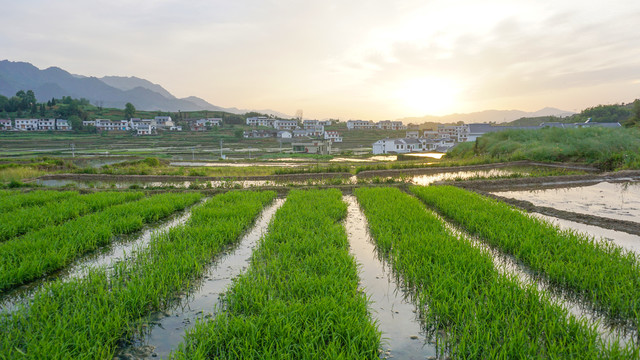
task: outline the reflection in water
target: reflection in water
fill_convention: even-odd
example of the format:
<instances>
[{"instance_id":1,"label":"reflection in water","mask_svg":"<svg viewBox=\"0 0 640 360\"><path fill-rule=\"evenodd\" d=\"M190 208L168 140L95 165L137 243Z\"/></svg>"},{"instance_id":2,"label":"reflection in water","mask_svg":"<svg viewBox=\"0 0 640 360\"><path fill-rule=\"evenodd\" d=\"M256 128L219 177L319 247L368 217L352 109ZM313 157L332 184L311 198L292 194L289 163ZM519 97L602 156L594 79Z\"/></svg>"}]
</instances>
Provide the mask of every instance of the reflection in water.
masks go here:
<instances>
[{"instance_id":1,"label":"reflection in water","mask_svg":"<svg viewBox=\"0 0 640 360\"><path fill-rule=\"evenodd\" d=\"M570 230L584 234L594 238L615 243L617 245L622 247L627 250L635 252L640 255L640 236L629 234L625 232L617 231L567 220L536 213L530 213L531 215L547 221L559 227L564 230Z\"/></svg>"},{"instance_id":2,"label":"reflection in water","mask_svg":"<svg viewBox=\"0 0 640 360\"><path fill-rule=\"evenodd\" d=\"M512 170L500 169L491 169L493 170L473 171L445 172L433 174L412 176L412 184L425 186L438 181L448 181L460 179L482 178L501 177L505 177L522 172L517 172Z\"/></svg>"},{"instance_id":3,"label":"reflection in water","mask_svg":"<svg viewBox=\"0 0 640 360\"><path fill-rule=\"evenodd\" d=\"M116 359L141 359L160 356L165 357L181 343L186 330L190 328L200 319L213 317L221 305L219 296L225 291L235 277L247 268L252 252L258 241L265 232L276 210L282 206L284 199L276 199L274 204L266 208L260 216L252 229L240 240L239 245L230 248L228 252L210 266L199 287L191 292L185 297L181 297L180 302L166 311L150 315L151 322L145 332L117 350Z\"/></svg>"},{"instance_id":4,"label":"reflection in water","mask_svg":"<svg viewBox=\"0 0 640 360\"><path fill-rule=\"evenodd\" d=\"M436 355L435 345L428 342L425 333L422 329L416 306L409 300L410 293L399 284L389 265L381 260L368 231L368 225L364 214L360 209L354 196L345 196L345 200L348 204L348 215L345 223L352 253L359 265L360 287L366 292L371 302L370 306L374 317L378 323L378 327L382 333L382 356L392 355L397 358L406 359L423 359Z\"/></svg>"},{"instance_id":5,"label":"reflection in water","mask_svg":"<svg viewBox=\"0 0 640 360\"><path fill-rule=\"evenodd\" d=\"M504 197L528 201L537 206L544 206L566 211L636 222L640 222L640 182L631 182L617 183L601 182L594 185L577 187L522 191L514 191L496 192L495 194Z\"/></svg>"}]
</instances>

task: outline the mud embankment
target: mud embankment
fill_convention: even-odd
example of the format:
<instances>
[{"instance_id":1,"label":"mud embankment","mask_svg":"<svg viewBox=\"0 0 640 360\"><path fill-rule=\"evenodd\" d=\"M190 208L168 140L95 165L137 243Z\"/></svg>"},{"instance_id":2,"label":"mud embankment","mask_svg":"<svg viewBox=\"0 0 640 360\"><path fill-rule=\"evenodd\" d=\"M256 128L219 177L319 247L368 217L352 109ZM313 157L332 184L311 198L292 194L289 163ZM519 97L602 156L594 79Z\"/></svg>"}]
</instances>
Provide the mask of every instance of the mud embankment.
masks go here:
<instances>
[{"instance_id":1,"label":"mud embankment","mask_svg":"<svg viewBox=\"0 0 640 360\"><path fill-rule=\"evenodd\" d=\"M135 182L161 182L165 183L180 182L234 181L270 181L279 182L294 181L317 180L340 178L350 178L352 174L344 172L338 173L311 173L291 174L277 175L255 176L228 176L218 177L196 176L151 175L123 175L101 174L53 174L41 176L35 180L64 180L87 181Z\"/></svg>"},{"instance_id":2,"label":"mud embankment","mask_svg":"<svg viewBox=\"0 0 640 360\"><path fill-rule=\"evenodd\" d=\"M519 161L500 163L481 164L477 165L453 166L447 167L441 166L437 166L418 168L394 169L380 170L369 170L361 171L356 175L360 178L364 178L377 176L382 177L391 177L403 175L418 175L457 172L485 170L497 169L511 167L544 167L556 169L572 170L576 170L594 173L600 171L596 168L581 164L565 163L545 163L529 161Z\"/></svg>"},{"instance_id":3,"label":"mud embankment","mask_svg":"<svg viewBox=\"0 0 640 360\"><path fill-rule=\"evenodd\" d=\"M438 185L452 185L471 190L484 192L505 191L535 190L586 186L596 184L602 182L617 182L640 181L640 170L626 170L617 172L598 174L576 175L568 175L537 177L514 178L486 180L457 181L453 182L449 181L435 183Z\"/></svg>"}]
</instances>

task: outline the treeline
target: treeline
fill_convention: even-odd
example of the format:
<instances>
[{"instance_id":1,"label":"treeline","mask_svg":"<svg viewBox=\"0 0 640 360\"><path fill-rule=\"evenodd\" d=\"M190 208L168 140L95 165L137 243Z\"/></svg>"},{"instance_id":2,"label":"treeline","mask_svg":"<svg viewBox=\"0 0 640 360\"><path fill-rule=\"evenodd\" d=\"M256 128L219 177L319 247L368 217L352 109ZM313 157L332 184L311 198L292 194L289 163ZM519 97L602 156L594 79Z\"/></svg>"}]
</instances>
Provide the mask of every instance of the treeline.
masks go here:
<instances>
[{"instance_id":1,"label":"treeline","mask_svg":"<svg viewBox=\"0 0 640 360\"><path fill-rule=\"evenodd\" d=\"M514 126L537 126L543 123L553 122L568 123L582 123L588 121L602 123L619 123L624 126L630 127L640 125L640 99L636 99L635 101L627 104L599 105L587 108L576 114L563 118L554 116L528 117L518 119L504 124Z\"/></svg>"},{"instance_id":2,"label":"treeline","mask_svg":"<svg viewBox=\"0 0 640 360\"><path fill-rule=\"evenodd\" d=\"M12 119L29 117L36 118L56 118L67 119L71 124L74 132L83 131L97 131L94 127L83 127L82 121L103 118L113 120L127 119L131 117L138 117L171 116L175 123L186 127L188 119L213 118L222 118L224 125L245 125L245 117L258 116L270 116L254 112L243 114L236 114L220 111L212 111L206 110L181 112L141 111L137 110L132 105L128 108L120 109L104 108L100 105L96 106L92 105L89 100L84 98L76 99L69 96L64 96L60 99L53 98L45 102L38 102L33 90L21 90L9 98L0 94L0 119Z\"/></svg>"}]
</instances>

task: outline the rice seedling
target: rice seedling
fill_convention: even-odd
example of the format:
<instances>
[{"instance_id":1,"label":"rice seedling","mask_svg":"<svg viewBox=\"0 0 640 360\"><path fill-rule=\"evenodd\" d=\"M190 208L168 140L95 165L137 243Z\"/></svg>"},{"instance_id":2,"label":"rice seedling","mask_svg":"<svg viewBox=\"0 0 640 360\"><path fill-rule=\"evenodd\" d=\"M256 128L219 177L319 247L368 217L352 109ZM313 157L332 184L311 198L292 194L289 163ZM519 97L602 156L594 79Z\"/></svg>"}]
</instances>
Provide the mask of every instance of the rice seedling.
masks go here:
<instances>
[{"instance_id":1,"label":"rice seedling","mask_svg":"<svg viewBox=\"0 0 640 360\"><path fill-rule=\"evenodd\" d=\"M157 195L137 201L114 206L102 211L75 219L58 226L50 226L0 244L0 291L14 287L63 268L76 258L109 243L116 234L127 234L141 229L144 225L161 219L198 201L202 195L198 193L177 194L173 193L166 193Z\"/></svg>"},{"instance_id":2,"label":"rice seedling","mask_svg":"<svg viewBox=\"0 0 640 360\"><path fill-rule=\"evenodd\" d=\"M257 216L263 207L275 197L275 192L229 192L215 197L193 210L191 219L184 225L155 236L146 249L139 249L129 261L116 263L111 272L102 268L94 269L86 277L63 282L57 281L47 285L25 306L10 314L0 314L0 326L3 330L3 336L0 342L0 359L16 358L35 359L49 358L80 359L108 359L113 358L118 341L135 331L136 323L150 313L161 309L173 301L180 292L188 290L195 278L200 275L211 261L226 245L236 241Z\"/></svg>"},{"instance_id":3,"label":"rice seedling","mask_svg":"<svg viewBox=\"0 0 640 360\"><path fill-rule=\"evenodd\" d=\"M376 359L380 342L380 334L368 313L366 296L358 290L358 276L355 260L349 255L347 237L340 221L346 216L346 204L341 201L341 193L336 190L313 190L305 191L291 190L286 202L277 212L267 234L261 240L259 247L254 253L249 270L235 280L225 297L226 310L211 321L200 322L186 336L185 343L172 356L177 359L202 359L207 358L232 359Z\"/></svg>"},{"instance_id":4,"label":"rice seedling","mask_svg":"<svg viewBox=\"0 0 640 360\"><path fill-rule=\"evenodd\" d=\"M539 291L532 285L521 284L514 276L501 274L494 266L490 254L475 247L466 239L454 236L436 216L428 212L420 201L394 188L358 188L355 193L369 221L371 232L379 248L389 259L393 267L409 286L414 287L422 309L425 326L443 354L455 358L590 358L638 358L638 349L622 347L616 342L609 344L600 339L594 329L569 314L567 310L550 302L547 294Z\"/></svg>"},{"instance_id":5,"label":"rice seedling","mask_svg":"<svg viewBox=\"0 0 640 360\"><path fill-rule=\"evenodd\" d=\"M78 196L80 195L76 192L72 191L51 191L35 190L37 191L25 192L25 193L18 191L4 191L0 192L0 214L18 209L24 207L41 205L47 203L67 199Z\"/></svg>"},{"instance_id":6,"label":"rice seedling","mask_svg":"<svg viewBox=\"0 0 640 360\"><path fill-rule=\"evenodd\" d=\"M41 228L47 226L56 225L68 220L118 204L139 199L145 195L139 192L101 192L52 201L42 205L22 208L0 214L0 242L5 241L14 237L25 234L34 229Z\"/></svg>"},{"instance_id":7,"label":"rice seedling","mask_svg":"<svg viewBox=\"0 0 640 360\"><path fill-rule=\"evenodd\" d=\"M640 260L636 254L625 250L616 244L600 241L575 232L560 230L554 225L516 210L504 203L455 187L444 186L442 187L412 187L411 191L427 204L433 206L446 217L461 225L471 233L476 234L492 246L514 256L561 288L571 291L578 296L591 302L598 309L615 319L630 321L636 328L640 328Z\"/></svg>"}]
</instances>

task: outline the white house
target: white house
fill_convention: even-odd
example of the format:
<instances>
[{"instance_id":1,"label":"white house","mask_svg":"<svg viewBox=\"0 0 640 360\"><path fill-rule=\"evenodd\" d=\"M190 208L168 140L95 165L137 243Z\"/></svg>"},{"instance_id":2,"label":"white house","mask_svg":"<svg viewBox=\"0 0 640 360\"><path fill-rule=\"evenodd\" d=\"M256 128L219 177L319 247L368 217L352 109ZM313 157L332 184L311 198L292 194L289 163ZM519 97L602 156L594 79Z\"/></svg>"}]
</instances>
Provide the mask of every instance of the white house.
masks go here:
<instances>
[{"instance_id":1,"label":"white house","mask_svg":"<svg viewBox=\"0 0 640 360\"><path fill-rule=\"evenodd\" d=\"M0 119L0 131L7 131L12 130L12 123L10 119Z\"/></svg>"},{"instance_id":2,"label":"white house","mask_svg":"<svg viewBox=\"0 0 640 360\"><path fill-rule=\"evenodd\" d=\"M273 127L273 125L275 120L264 116L261 116L257 117L250 117L246 118L246 125L253 126L262 126Z\"/></svg>"},{"instance_id":3,"label":"white house","mask_svg":"<svg viewBox=\"0 0 640 360\"><path fill-rule=\"evenodd\" d=\"M448 135L448 138L450 138L457 142L467 142L470 132L469 125L464 124L462 125L449 126L445 125L437 125L437 130L440 138L444 138L446 137L441 135Z\"/></svg>"},{"instance_id":4,"label":"white house","mask_svg":"<svg viewBox=\"0 0 640 360\"><path fill-rule=\"evenodd\" d=\"M96 124L96 121L94 120L84 120L83 122L82 120L82 125L86 127L87 126L94 126L95 128Z\"/></svg>"},{"instance_id":5,"label":"white house","mask_svg":"<svg viewBox=\"0 0 640 360\"><path fill-rule=\"evenodd\" d=\"M170 128L174 126L175 125L170 116L156 116L154 119L155 123L158 128Z\"/></svg>"},{"instance_id":6,"label":"white house","mask_svg":"<svg viewBox=\"0 0 640 360\"><path fill-rule=\"evenodd\" d=\"M46 131L49 130L55 130L55 119L38 119L38 130Z\"/></svg>"},{"instance_id":7,"label":"white house","mask_svg":"<svg viewBox=\"0 0 640 360\"><path fill-rule=\"evenodd\" d=\"M411 130L413 131L407 131L406 134L406 138L418 139L419 137L419 131Z\"/></svg>"},{"instance_id":8,"label":"white house","mask_svg":"<svg viewBox=\"0 0 640 360\"><path fill-rule=\"evenodd\" d=\"M125 120L114 120L114 121L107 119L95 119L95 126L98 130L103 131L127 131L131 129L129 125L129 121Z\"/></svg>"},{"instance_id":9,"label":"white house","mask_svg":"<svg viewBox=\"0 0 640 360\"><path fill-rule=\"evenodd\" d=\"M422 142L417 139L413 139L403 138L395 139L387 138L376 141L373 145L373 154L405 153L414 152L419 152L424 151L424 146Z\"/></svg>"},{"instance_id":10,"label":"white house","mask_svg":"<svg viewBox=\"0 0 640 360\"><path fill-rule=\"evenodd\" d=\"M15 122L15 128L18 130L27 131L31 131L38 130L38 119L16 119Z\"/></svg>"},{"instance_id":11,"label":"white house","mask_svg":"<svg viewBox=\"0 0 640 360\"><path fill-rule=\"evenodd\" d=\"M286 120L278 119L273 122L273 127L277 130L294 130L299 127L298 126L298 122L295 120Z\"/></svg>"},{"instance_id":12,"label":"white house","mask_svg":"<svg viewBox=\"0 0 640 360\"><path fill-rule=\"evenodd\" d=\"M286 139L291 139L292 137L292 133L288 131L278 131L277 136L277 138Z\"/></svg>"},{"instance_id":13,"label":"white house","mask_svg":"<svg viewBox=\"0 0 640 360\"><path fill-rule=\"evenodd\" d=\"M355 120L348 120L346 124L347 124L347 129L350 130L364 130L373 129L375 128L375 124L371 121Z\"/></svg>"},{"instance_id":14,"label":"white house","mask_svg":"<svg viewBox=\"0 0 640 360\"><path fill-rule=\"evenodd\" d=\"M303 128L306 129L312 127L318 126L319 125L319 121L317 120L304 120L303 123Z\"/></svg>"},{"instance_id":15,"label":"white house","mask_svg":"<svg viewBox=\"0 0 640 360\"><path fill-rule=\"evenodd\" d=\"M155 133L155 127L154 127L151 125L141 124L143 125L139 125L136 130L136 133L138 136L151 135Z\"/></svg>"},{"instance_id":16,"label":"white house","mask_svg":"<svg viewBox=\"0 0 640 360\"><path fill-rule=\"evenodd\" d=\"M383 130L405 130L407 127L400 121L395 121L385 120L377 123L377 128Z\"/></svg>"},{"instance_id":17,"label":"white house","mask_svg":"<svg viewBox=\"0 0 640 360\"><path fill-rule=\"evenodd\" d=\"M67 131L72 129L72 127L69 121L65 119L56 119L56 126L55 124L56 130Z\"/></svg>"},{"instance_id":18,"label":"white house","mask_svg":"<svg viewBox=\"0 0 640 360\"><path fill-rule=\"evenodd\" d=\"M333 142L342 142L342 137L339 133L338 131L325 131L324 134L324 138L325 140L329 140Z\"/></svg>"}]
</instances>

